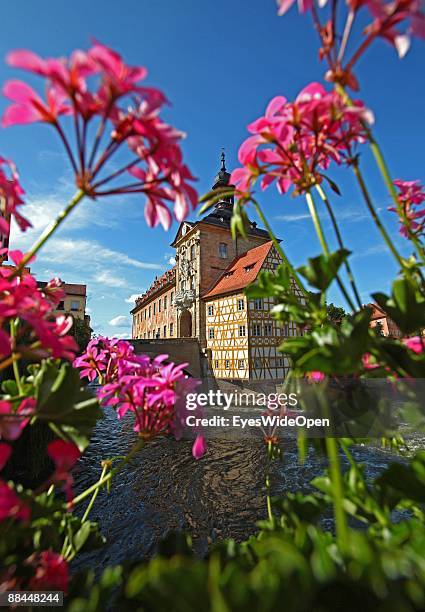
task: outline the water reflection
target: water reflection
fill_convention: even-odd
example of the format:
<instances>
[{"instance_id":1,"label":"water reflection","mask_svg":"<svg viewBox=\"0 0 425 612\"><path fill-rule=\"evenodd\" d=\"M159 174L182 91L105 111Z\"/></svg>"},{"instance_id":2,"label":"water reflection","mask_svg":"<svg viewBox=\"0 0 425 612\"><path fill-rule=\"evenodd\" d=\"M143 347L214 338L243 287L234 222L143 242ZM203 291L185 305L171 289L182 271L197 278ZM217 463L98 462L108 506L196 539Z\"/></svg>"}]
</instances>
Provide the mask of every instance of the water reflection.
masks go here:
<instances>
[{"instance_id":1,"label":"water reflection","mask_svg":"<svg viewBox=\"0 0 425 612\"><path fill-rule=\"evenodd\" d=\"M109 563L118 563L126 559L142 559L152 555L159 539L171 530L185 530L192 535L194 546L198 554L204 554L210 542L229 537L242 540L256 531L255 523L266 516L264 477L266 465L265 447L261 440L211 440L205 457L196 462L191 455L191 442L162 438L152 442L137 455L131 465L126 466L115 478L110 493L101 491L92 510L91 518L100 522L102 532L107 538L107 544L103 549L82 556L77 565L99 567ZM113 411L106 411L104 419L98 423L90 447L75 469L76 489L80 491L97 480L100 474L100 460L114 455L125 454L135 441L131 418L118 422ZM303 466L298 463L295 441L284 442L284 460L282 464L274 462L272 473L272 494L306 488L309 482L326 464L325 459L311 454ZM359 448L354 451L357 459L366 463L369 479L378 474L388 463L391 457L377 450Z\"/></svg>"}]
</instances>

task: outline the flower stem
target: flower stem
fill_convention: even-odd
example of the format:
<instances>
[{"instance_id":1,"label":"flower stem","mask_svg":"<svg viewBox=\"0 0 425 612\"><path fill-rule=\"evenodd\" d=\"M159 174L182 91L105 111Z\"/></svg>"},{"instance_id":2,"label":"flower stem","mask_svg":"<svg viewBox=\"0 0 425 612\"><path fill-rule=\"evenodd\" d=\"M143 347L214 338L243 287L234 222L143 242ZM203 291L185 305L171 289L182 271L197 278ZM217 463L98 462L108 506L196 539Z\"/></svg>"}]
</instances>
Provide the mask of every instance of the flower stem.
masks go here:
<instances>
[{"instance_id":1,"label":"flower stem","mask_svg":"<svg viewBox=\"0 0 425 612\"><path fill-rule=\"evenodd\" d=\"M311 193L308 190L305 195L309 209L310 214L312 218L315 229L324 254L329 258L330 257L330 253L323 230L317 212L313 197ZM350 308L354 311L355 307L349 295L337 273L335 273L335 278L342 293Z\"/></svg>"},{"instance_id":2,"label":"flower stem","mask_svg":"<svg viewBox=\"0 0 425 612\"><path fill-rule=\"evenodd\" d=\"M16 382L19 395L23 395L23 389L20 372L19 370L19 366L18 362L19 358L14 358L12 364L14 375ZM15 319L10 321L10 333L12 344L12 356L17 354L15 351L16 345L16 341L17 327L19 323L19 319Z\"/></svg>"},{"instance_id":3,"label":"flower stem","mask_svg":"<svg viewBox=\"0 0 425 612\"><path fill-rule=\"evenodd\" d=\"M270 472L271 460L273 449L273 443L270 439L267 442L267 455L268 455L266 476L265 480L266 488L266 492L267 510L268 518L271 523L274 523L274 518L272 510L271 502L271 498L270 491L271 491L270 484Z\"/></svg>"},{"instance_id":4,"label":"flower stem","mask_svg":"<svg viewBox=\"0 0 425 612\"><path fill-rule=\"evenodd\" d=\"M143 447L145 443L141 437L133 447L128 455L113 469L109 473L105 475L100 477L99 480L73 499L67 504L68 508L72 509L71 508L85 499L91 494L105 484L130 461L133 456Z\"/></svg>"},{"instance_id":5,"label":"flower stem","mask_svg":"<svg viewBox=\"0 0 425 612\"><path fill-rule=\"evenodd\" d=\"M308 297L308 292L305 288L302 282L294 268L285 254L279 242L274 234L272 229L262 211L260 206L256 200L252 199L253 204L259 217L266 228L273 243L275 247L282 259L285 264L288 268L292 276L298 287L305 297Z\"/></svg>"},{"instance_id":6,"label":"flower stem","mask_svg":"<svg viewBox=\"0 0 425 612\"><path fill-rule=\"evenodd\" d=\"M342 236L339 229L336 218L327 196L320 184L316 184L316 188L326 207L330 217L340 249L344 249L345 248L342 240ZM346 269L350 284L352 288L357 304L360 309L362 308L362 304L361 300L354 278L349 262L345 260L344 264Z\"/></svg>"},{"instance_id":7,"label":"flower stem","mask_svg":"<svg viewBox=\"0 0 425 612\"><path fill-rule=\"evenodd\" d=\"M43 246L47 241L59 227L77 205L81 201L85 194L86 193L79 189L67 205L59 214L55 220L49 225L27 253L25 255L16 269L12 276L15 276L34 256Z\"/></svg>"},{"instance_id":8,"label":"flower stem","mask_svg":"<svg viewBox=\"0 0 425 612\"><path fill-rule=\"evenodd\" d=\"M399 265L401 269L407 269L401 257L392 242L380 219L374 206L361 172L358 163L354 162L352 165L354 173L360 187L365 202L373 220L385 242Z\"/></svg>"},{"instance_id":9,"label":"flower stem","mask_svg":"<svg viewBox=\"0 0 425 612\"><path fill-rule=\"evenodd\" d=\"M330 466L330 471L332 483L334 510L337 538L343 550L346 550L348 541L348 531L345 512L343 505L343 486L340 462L338 451L338 443L335 437L326 437L325 441L328 458Z\"/></svg>"}]
</instances>

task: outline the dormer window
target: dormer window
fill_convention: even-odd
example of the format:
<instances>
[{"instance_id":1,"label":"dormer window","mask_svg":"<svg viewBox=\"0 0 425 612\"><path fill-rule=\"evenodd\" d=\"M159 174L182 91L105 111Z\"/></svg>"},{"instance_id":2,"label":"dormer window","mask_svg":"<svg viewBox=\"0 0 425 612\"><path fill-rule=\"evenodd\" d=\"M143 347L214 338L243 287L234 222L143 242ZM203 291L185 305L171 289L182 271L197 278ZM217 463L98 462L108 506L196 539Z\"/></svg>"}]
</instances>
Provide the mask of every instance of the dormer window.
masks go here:
<instances>
[{"instance_id":1,"label":"dormer window","mask_svg":"<svg viewBox=\"0 0 425 612\"><path fill-rule=\"evenodd\" d=\"M246 273L247 272L248 272L254 269L255 264L250 264L244 267Z\"/></svg>"},{"instance_id":2,"label":"dormer window","mask_svg":"<svg viewBox=\"0 0 425 612\"><path fill-rule=\"evenodd\" d=\"M220 243L219 246L219 257L224 259L228 257L227 243Z\"/></svg>"},{"instance_id":3,"label":"dormer window","mask_svg":"<svg viewBox=\"0 0 425 612\"><path fill-rule=\"evenodd\" d=\"M234 273L234 272L232 269L231 271L227 271L224 275L225 278L227 278L231 277Z\"/></svg>"}]
</instances>

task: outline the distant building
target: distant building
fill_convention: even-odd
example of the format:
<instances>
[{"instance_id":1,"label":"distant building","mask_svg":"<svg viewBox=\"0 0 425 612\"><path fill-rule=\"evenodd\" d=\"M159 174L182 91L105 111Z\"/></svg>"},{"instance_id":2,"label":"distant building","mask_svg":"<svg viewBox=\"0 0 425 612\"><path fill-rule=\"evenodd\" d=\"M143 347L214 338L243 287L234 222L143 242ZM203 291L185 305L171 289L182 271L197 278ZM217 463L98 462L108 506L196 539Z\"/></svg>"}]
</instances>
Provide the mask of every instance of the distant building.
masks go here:
<instances>
[{"instance_id":1,"label":"distant building","mask_svg":"<svg viewBox=\"0 0 425 612\"><path fill-rule=\"evenodd\" d=\"M90 317L86 313L87 290L85 284L79 284L63 283L61 288L66 294L64 299L59 302L57 307L54 311L54 315L71 315L75 318L85 320L90 324ZM44 281L37 281L37 286L42 289L48 284Z\"/></svg>"},{"instance_id":2,"label":"distant building","mask_svg":"<svg viewBox=\"0 0 425 612\"><path fill-rule=\"evenodd\" d=\"M402 333L396 324L385 312L381 307L374 303L367 304L372 311L370 323L370 327L374 328L378 325L381 331L382 335L394 338L400 338L404 335Z\"/></svg>"},{"instance_id":3,"label":"distant building","mask_svg":"<svg viewBox=\"0 0 425 612\"><path fill-rule=\"evenodd\" d=\"M196 222L184 221L180 226L171 246L176 249L176 265L154 281L148 291L138 298L131 312L133 318L132 337L142 339L194 337L198 339L201 347L208 357L211 369L217 378L236 379L283 379L289 368L289 361L276 349L284 338L299 333L295 325L279 326L271 315L272 299L256 300L247 300L243 292L247 285L255 281L260 270L273 270L282 262L266 230L257 227L255 221L249 224L246 238L238 237L234 242L231 236L230 225L233 207L233 198L227 198L218 202L210 213ZM228 185L230 176L225 167L223 155L222 166L216 178L213 190Z\"/></svg>"}]
</instances>

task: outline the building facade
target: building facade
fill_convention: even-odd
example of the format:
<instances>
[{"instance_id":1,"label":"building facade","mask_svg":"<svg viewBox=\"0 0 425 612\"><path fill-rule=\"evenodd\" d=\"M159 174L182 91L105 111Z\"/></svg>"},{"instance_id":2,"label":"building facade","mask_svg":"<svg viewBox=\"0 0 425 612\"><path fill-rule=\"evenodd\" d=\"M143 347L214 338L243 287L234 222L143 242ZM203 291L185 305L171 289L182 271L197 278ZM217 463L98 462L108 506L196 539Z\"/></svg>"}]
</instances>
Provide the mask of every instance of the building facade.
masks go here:
<instances>
[{"instance_id":1,"label":"building facade","mask_svg":"<svg viewBox=\"0 0 425 612\"><path fill-rule=\"evenodd\" d=\"M233 208L232 197L218 202L210 213L196 222L185 221L181 224L171 245L175 250L176 265L162 276L156 279L148 291L138 298L131 312L133 319L132 336L141 339L179 337L196 337L209 360L210 368L216 377L234 380L269 379L283 379L289 368L289 361L276 350L286 335L293 335L297 333L296 327L280 327L271 315L272 300L247 301L243 290L256 279L260 270L273 270L282 262L279 255L271 242L267 231L257 227L255 222L249 223L246 238L239 237L234 241L231 236L230 224ZM222 165L212 189L228 186L230 176L227 171L222 156Z\"/></svg>"},{"instance_id":2,"label":"building facade","mask_svg":"<svg viewBox=\"0 0 425 612\"><path fill-rule=\"evenodd\" d=\"M370 323L370 327L374 328L378 326L382 335L387 336L393 338L401 338L403 335L401 331L396 324L385 312L381 307L373 303L368 304L368 306L372 311Z\"/></svg>"},{"instance_id":3,"label":"building facade","mask_svg":"<svg viewBox=\"0 0 425 612\"><path fill-rule=\"evenodd\" d=\"M87 288L85 284L62 283L61 288L65 293L64 299L59 302L54 312L55 315L70 315L74 318L84 320L90 323L90 316L86 313L87 303ZM37 286L42 289L48 284L44 281L37 281Z\"/></svg>"}]
</instances>

